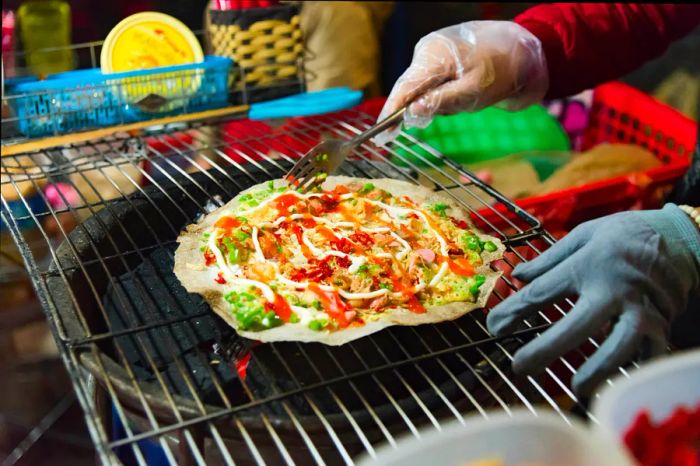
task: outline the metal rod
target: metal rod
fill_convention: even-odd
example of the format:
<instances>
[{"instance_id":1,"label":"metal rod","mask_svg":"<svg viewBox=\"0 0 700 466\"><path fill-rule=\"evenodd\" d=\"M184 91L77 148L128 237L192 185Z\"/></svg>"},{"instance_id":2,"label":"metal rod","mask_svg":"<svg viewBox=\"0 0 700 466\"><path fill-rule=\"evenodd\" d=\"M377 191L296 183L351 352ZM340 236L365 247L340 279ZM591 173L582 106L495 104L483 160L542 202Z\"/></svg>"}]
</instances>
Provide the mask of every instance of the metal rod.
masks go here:
<instances>
[{"instance_id":1,"label":"metal rod","mask_svg":"<svg viewBox=\"0 0 700 466\"><path fill-rule=\"evenodd\" d=\"M373 137L386 130L401 123L405 112L405 108L401 108L380 122L377 123L370 127L351 139L352 144L361 144L367 141Z\"/></svg>"}]
</instances>

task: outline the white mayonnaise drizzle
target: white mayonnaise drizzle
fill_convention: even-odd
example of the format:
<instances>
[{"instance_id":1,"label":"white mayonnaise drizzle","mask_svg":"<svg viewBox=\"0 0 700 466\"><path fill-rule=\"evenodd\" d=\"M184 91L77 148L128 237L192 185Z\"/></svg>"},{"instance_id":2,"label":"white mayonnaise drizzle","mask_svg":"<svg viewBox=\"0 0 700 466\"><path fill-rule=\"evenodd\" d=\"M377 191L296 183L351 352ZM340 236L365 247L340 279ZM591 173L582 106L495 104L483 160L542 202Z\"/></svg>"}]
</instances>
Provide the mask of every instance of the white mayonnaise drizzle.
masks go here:
<instances>
[{"instance_id":1,"label":"white mayonnaise drizzle","mask_svg":"<svg viewBox=\"0 0 700 466\"><path fill-rule=\"evenodd\" d=\"M260 289L267 300L274 303L275 295L269 286L259 281L240 277L244 273L238 265L228 266L216 243L216 238L212 234L207 243L225 277L232 285L251 286ZM398 217L410 213L417 215L440 244L441 254L448 257L449 248L446 241L431 225L424 213L416 209L388 205L382 202L368 199L362 199L366 202L382 207L393 221L399 221ZM304 230L302 234L302 240L316 258L329 256L348 257L353 261L348 269L353 274L367 261L366 257L346 254L338 251L324 251L317 247L308 239ZM353 222L334 222L325 218L301 214L293 214L276 219L274 222L262 222L259 227L277 227L286 221L308 218L320 224L328 225L332 228L356 228ZM391 292L385 289L359 293L353 293L327 285L318 285L321 290L331 292L337 291L343 298L352 300L377 298L389 293L395 298L405 297L404 292ZM388 227L366 228L361 226L360 230L367 233L389 233L403 246L403 250L396 254L396 258L400 260L406 257L412 250L410 244ZM318 193L303 194L290 191L286 191L270 197L253 208L240 212L236 215L247 215L262 209L282 195L292 193L301 199L323 196ZM427 286L422 280L409 291L416 293L426 288L435 286L444 276L449 265L443 261L438 272ZM307 289L309 282L297 282L282 276L277 263L272 262L278 282L295 289ZM306 323L319 314L316 310L298 306L291 306L292 310L300 316L300 323ZM260 262L267 262L261 249L258 239L259 228L255 225L252 230L252 239L255 250L255 259ZM389 253L378 253L374 256L388 258L395 257ZM341 200L352 198L354 193L340 195ZM346 237L336 231L333 232L339 237Z\"/></svg>"},{"instance_id":2,"label":"white mayonnaise drizzle","mask_svg":"<svg viewBox=\"0 0 700 466\"><path fill-rule=\"evenodd\" d=\"M235 274L229 267L216 244L216 239L211 234L208 243L209 248L214 255L221 271L222 271L226 280L235 286L252 286L261 290L265 299L271 302L275 302L275 294L269 286L259 281L240 277Z\"/></svg>"},{"instance_id":3,"label":"white mayonnaise drizzle","mask_svg":"<svg viewBox=\"0 0 700 466\"><path fill-rule=\"evenodd\" d=\"M389 232L392 230L391 229L387 227L367 228L361 227L360 230L367 233L384 233Z\"/></svg>"},{"instance_id":4,"label":"white mayonnaise drizzle","mask_svg":"<svg viewBox=\"0 0 700 466\"><path fill-rule=\"evenodd\" d=\"M433 278L430 282L428 286L431 287L435 286L444 276L447 270L448 266L447 262L443 262L438 272Z\"/></svg>"},{"instance_id":5,"label":"white mayonnaise drizzle","mask_svg":"<svg viewBox=\"0 0 700 466\"><path fill-rule=\"evenodd\" d=\"M262 227L268 227L272 226L277 227L284 222L289 220L308 219L313 220L318 223L335 226L336 227L342 227L349 228L354 227L354 224L350 222L333 222L325 218L320 217L312 216L308 214L293 214L289 216L284 216L279 218L273 222L264 222L259 225Z\"/></svg>"},{"instance_id":6,"label":"white mayonnaise drizzle","mask_svg":"<svg viewBox=\"0 0 700 466\"><path fill-rule=\"evenodd\" d=\"M315 246L308 238L306 234L308 230L303 230L301 236L302 241L309 249L314 256L317 257L323 254L323 251Z\"/></svg>"},{"instance_id":7,"label":"white mayonnaise drizzle","mask_svg":"<svg viewBox=\"0 0 700 466\"><path fill-rule=\"evenodd\" d=\"M394 232L389 233L405 248L395 256L399 260L400 260L406 257L412 250L411 246L402 238Z\"/></svg>"},{"instance_id":8,"label":"white mayonnaise drizzle","mask_svg":"<svg viewBox=\"0 0 700 466\"><path fill-rule=\"evenodd\" d=\"M420 217L429 231L434 235L440 244L441 248L441 254L444 256L448 256L449 248L444 238L434 229L433 229L424 213L419 210L402 207L390 206L382 202L366 199L365 201L382 207L388 212L392 212L396 215L392 219L397 219L399 215L404 215L407 213L413 213Z\"/></svg>"},{"instance_id":9,"label":"white mayonnaise drizzle","mask_svg":"<svg viewBox=\"0 0 700 466\"><path fill-rule=\"evenodd\" d=\"M339 295L347 299L368 299L381 296L389 291L385 289L382 289L370 292L358 293L354 293L339 289L333 286L325 285L318 285L322 291L334 292L337 291ZM278 272L279 270L277 264L273 264L277 273L277 279L282 283L296 289L307 289L310 284L307 282L298 282L288 279Z\"/></svg>"},{"instance_id":10,"label":"white mayonnaise drizzle","mask_svg":"<svg viewBox=\"0 0 700 466\"><path fill-rule=\"evenodd\" d=\"M328 319L328 315L326 313L320 312L314 309L309 308L300 306L290 306L291 309L296 313L300 320L299 323L303 325L307 325L311 320L318 319Z\"/></svg>"},{"instance_id":11,"label":"white mayonnaise drizzle","mask_svg":"<svg viewBox=\"0 0 700 466\"><path fill-rule=\"evenodd\" d=\"M279 197L283 195L292 194L301 199L308 199L314 197L322 197L325 193L304 193L304 194L294 191L290 190L286 190L269 197L260 203L256 206L244 211L240 211L237 215L246 215L257 211L266 206L271 202L275 200ZM353 197L353 193L348 193L339 196L340 199L343 200Z\"/></svg>"},{"instance_id":12,"label":"white mayonnaise drizzle","mask_svg":"<svg viewBox=\"0 0 700 466\"><path fill-rule=\"evenodd\" d=\"M351 273L355 273L359 270L360 266L364 265L365 264L367 260L365 256L350 256L352 261L350 267L349 265L348 271Z\"/></svg>"},{"instance_id":13,"label":"white mayonnaise drizzle","mask_svg":"<svg viewBox=\"0 0 700 466\"><path fill-rule=\"evenodd\" d=\"M252 239L255 249L255 255L257 260L263 262L265 261L265 258L260 246L258 238L258 228L254 226L252 230Z\"/></svg>"}]
</instances>

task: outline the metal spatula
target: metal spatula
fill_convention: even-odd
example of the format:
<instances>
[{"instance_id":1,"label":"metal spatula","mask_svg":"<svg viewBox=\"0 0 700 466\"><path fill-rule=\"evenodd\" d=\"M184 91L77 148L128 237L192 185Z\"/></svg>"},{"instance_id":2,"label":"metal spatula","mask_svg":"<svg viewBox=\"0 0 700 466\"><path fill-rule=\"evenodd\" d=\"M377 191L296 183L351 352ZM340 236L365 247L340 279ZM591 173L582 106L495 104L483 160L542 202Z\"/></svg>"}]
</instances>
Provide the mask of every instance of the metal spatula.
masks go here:
<instances>
[{"instance_id":1,"label":"metal spatula","mask_svg":"<svg viewBox=\"0 0 700 466\"><path fill-rule=\"evenodd\" d=\"M333 174L352 151L371 138L384 131L400 123L403 118L405 108L401 108L385 119L369 128L362 133L349 140L331 139L323 141L312 149L294 165L285 178L293 186L300 192L306 192L321 184L326 176Z\"/></svg>"}]
</instances>

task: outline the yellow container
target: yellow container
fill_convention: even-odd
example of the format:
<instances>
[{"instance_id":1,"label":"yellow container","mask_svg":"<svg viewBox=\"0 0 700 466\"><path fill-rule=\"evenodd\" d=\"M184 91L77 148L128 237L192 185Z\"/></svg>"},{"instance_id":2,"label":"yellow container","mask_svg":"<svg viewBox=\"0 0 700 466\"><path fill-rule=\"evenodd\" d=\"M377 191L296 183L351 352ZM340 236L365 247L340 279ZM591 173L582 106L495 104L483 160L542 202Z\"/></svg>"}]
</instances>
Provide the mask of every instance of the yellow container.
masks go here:
<instances>
[{"instance_id":1,"label":"yellow container","mask_svg":"<svg viewBox=\"0 0 700 466\"><path fill-rule=\"evenodd\" d=\"M155 12L143 12L127 17L114 27L105 40L101 54L101 69L103 73L123 72L202 62L204 58L202 48L194 34L182 22L168 15ZM201 81L201 70L150 74L146 77L121 79L117 85L121 86L121 93L130 102L137 102L149 95L157 95L169 101L185 100L188 94L197 92Z\"/></svg>"},{"instance_id":2,"label":"yellow container","mask_svg":"<svg viewBox=\"0 0 700 466\"><path fill-rule=\"evenodd\" d=\"M101 68L104 73L118 72L201 62L204 58L202 49L196 37L182 22L168 15L155 12L143 12L127 17L114 27L105 40L101 54Z\"/></svg>"}]
</instances>

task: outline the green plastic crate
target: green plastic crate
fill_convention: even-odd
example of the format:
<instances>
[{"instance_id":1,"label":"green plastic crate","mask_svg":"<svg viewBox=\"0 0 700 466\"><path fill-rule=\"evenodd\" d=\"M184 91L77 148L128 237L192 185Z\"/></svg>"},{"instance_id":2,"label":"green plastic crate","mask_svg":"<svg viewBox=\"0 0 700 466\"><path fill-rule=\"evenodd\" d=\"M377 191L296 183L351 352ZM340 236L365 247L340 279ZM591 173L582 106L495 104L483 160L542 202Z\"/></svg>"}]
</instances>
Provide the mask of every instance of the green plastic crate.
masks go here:
<instances>
[{"instance_id":1,"label":"green plastic crate","mask_svg":"<svg viewBox=\"0 0 700 466\"><path fill-rule=\"evenodd\" d=\"M467 112L446 116L436 116L429 126L423 129L410 128L406 132L460 164L472 163L489 160L524 151L570 151L570 142L566 134L556 119L549 114L545 108L537 104L521 111L511 112L493 107L472 113ZM398 156L393 156L393 161L400 165L407 166L406 160L417 165L424 166L428 164L422 157L436 164L441 164L435 157L403 137L399 137L395 149Z\"/></svg>"}]
</instances>

